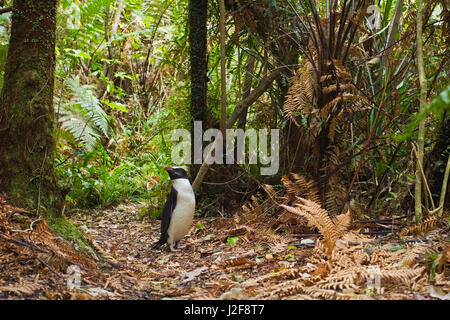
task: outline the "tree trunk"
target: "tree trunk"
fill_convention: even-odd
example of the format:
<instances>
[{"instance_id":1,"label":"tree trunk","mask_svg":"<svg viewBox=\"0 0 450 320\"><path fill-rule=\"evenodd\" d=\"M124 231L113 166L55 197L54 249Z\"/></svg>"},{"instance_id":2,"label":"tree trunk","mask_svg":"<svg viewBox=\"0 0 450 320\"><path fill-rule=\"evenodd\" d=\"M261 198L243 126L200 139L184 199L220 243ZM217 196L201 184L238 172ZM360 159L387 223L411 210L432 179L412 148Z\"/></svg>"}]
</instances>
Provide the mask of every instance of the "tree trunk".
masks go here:
<instances>
[{"instance_id":1,"label":"tree trunk","mask_svg":"<svg viewBox=\"0 0 450 320\"><path fill-rule=\"evenodd\" d=\"M254 68L256 60L257 59L253 56L249 56L246 68L245 69L245 73L243 85L243 94L242 99L246 99L250 94L253 80L252 75L254 72ZM245 129L246 121L247 120L248 108L245 108L242 112L238 119L238 120L237 128L240 128Z\"/></svg>"},{"instance_id":2,"label":"tree trunk","mask_svg":"<svg viewBox=\"0 0 450 320\"><path fill-rule=\"evenodd\" d=\"M189 0L189 33L190 55L190 68L191 90L190 98L191 128L191 136L194 137L194 121L202 121L204 131L207 118L207 73L208 69L207 54L207 18L208 0ZM198 165L191 165L190 172L191 177L195 177L199 167ZM191 155L192 163L199 159L194 159L194 143L192 143Z\"/></svg>"},{"instance_id":3,"label":"tree trunk","mask_svg":"<svg viewBox=\"0 0 450 320\"><path fill-rule=\"evenodd\" d=\"M61 216L63 201L57 185L54 169L55 145L54 131L55 127L55 114L53 106L54 73L55 67L55 36L57 0L38 1L30 0L15 0L12 18L12 28L4 79L4 84L0 99L0 192L5 192L9 195L11 202L28 210L35 210L53 217Z\"/></svg>"},{"instance_id":4,"label":"tree trunk","mask_svg":"<svg viewBox=\"0 0 450 320\"><path fill-rule=\"evenodd\" d=\"M189 3L189 22L190 66L191 88L191 97L190 108L192 119L191 123L193 129L193 121L202 121L206 120L207 90L207 72L208 68L207 61L207 0L191 0Z\"/></svg>"},{"instance_id":5,"label":"tree trunk","mask_svg":"<svg viewBox=\"0 0 450 320\"><path fill-rule=\"evenodd\" d=\"M226 129L226 110L227 106L226 83L226 39L225 16L225 7L224 0L219 0L220 14L220 20L219 24L220 36L220 54L221 76L221 112L220 129L222 133L223 138L225 139Z\"/></svg>"},{"instance_id":6,"label":"tree trunk","mask_svg":"<svg viewBox=\"0 0 450 320\"><path fill-rule=\"evenodd\" d=\"M423 42L422 38L423 18L423 0L418 0L417 3L417 66L419 74L420 94L420 98L419 114L426 107L427 84L424 68L423 55ZM420 168L423 167L424 149L425 127L425 118L419 123L418 142L418 152L416 170L415 195L415 217L416 223L422 222L422 178Z\"/></svg>"},{"instance_id":7,"label":"tree trunk","mask_svg":"<svg viewBox=\"0 0 450 320\"><path fill-rule=\"evenodd\" d=\"M441 191L439 204L439 208L440 208L438 212L439 217L441 217L444 211L445 204L445 200L447 195L447 187L449 179L450 169L450 156L449 154L448 158L445 171L443 180L442 185Z\"/></svg>"}]
</instances>

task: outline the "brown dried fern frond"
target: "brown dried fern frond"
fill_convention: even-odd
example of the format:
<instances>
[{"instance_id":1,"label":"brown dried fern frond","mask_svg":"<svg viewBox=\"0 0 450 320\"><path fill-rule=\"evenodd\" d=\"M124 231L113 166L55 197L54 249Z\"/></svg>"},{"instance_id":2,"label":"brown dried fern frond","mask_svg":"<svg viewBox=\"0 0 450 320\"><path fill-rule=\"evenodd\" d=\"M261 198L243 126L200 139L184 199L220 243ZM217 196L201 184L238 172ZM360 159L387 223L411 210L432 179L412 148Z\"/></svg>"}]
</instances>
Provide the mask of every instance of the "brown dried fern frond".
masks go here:
<instances>
[{"instance_id":1,"label":"brown dried fern frond","mask_svg":"<svg viewBox=\"0 0 450 320\"><path fill-rule=\"evenodd\" d=\"M34 225L34 229L33 230L29 236L30 240L37 243L41 243L45 245L53 245L53 243L56 238L56 236L49 230L47 222L45 219L41 219Z\"/></svg>"},{"instance_id":2,"label":"brown dried fern frond","mask_svg":"<svg viewBox=\"0 0 450 320\"><path fill-rule=\"evenodd\" d=\"M404 267L413 267L418 262L419 262L425 257L431 254L438 253L437 247L433 244L423 243L415 244L409 247L404 250L399 252L402 256L400 261L398 264ZM395 258L395 255L391 254L386 260L387 263L394 263L399 260Z\"/></svg>"},{"instance_id":3,"label":"brown dried fern frond","mask_svg":"<svg viewBox=\"0 0 450 320\"><path fill-rule=\"evenodd\" d=\"M316 227L323 236L327 249L327 256L331 258L332 252L335 246L336 240L345 233L349 223L350 212L347 212L348 217L343 216L333 221L328 214L328 212L315 202L299 197L298 198L299 202L295 204L295 207L282 205L286 210L304 217L312 224Z\"/></svg>"},{"instance_id":4,"label":"brown dried fern frond","mask_svg":"<svg viewBox=\"0 0 450 320\"><path fill-rule=\"evenodd\" d=\"M382 283L403 283L409 285L418 277L422 275L422 274L426 272L426 267L417 268L411 269L405 268L393 270L381 270L380 274ZM364 276L368 276L365 273Z\"/></svg>"},{"instance_id":5,"label":"brown dried fern frond","mask_svg":"<svg viewBox=\"0 0 450 320\"><path fill-rule=\"evenodd\" d=\"M269 291L266 289L255 297L255 299L267 299L274 298L279 299L301 293L303 293L306 287L304 283L299 279L290 280L284 281L276 285L271 287Z\"/></svg>"},{"instance_id":6,"label":"brown dried fern frond","mask_svg":"<svg viewBox=\"0 0 450 320\"><path fill-rule=\"evenodd\" d=\"M320 203L319 191L312 180L308 181L304 176L293 173L290 174L291 179L287 176L282 176L282 182L287 192L290 199L291 200L295 199L299 195L313 202Z\"/></svg>"},{"instance_id":7,"label":"brown dried fern frond","mask_svg":"<svg viewBox=\"0 0 450 320\"><path fill-rule=\"evenodd\" d=\"M250 200L245 203L244 204L236 216L236 220L237 218L240 224L245 223L258 217L263 213L266 206L270 205L270 202L267 201L263 202L259 200L256 196L252 195Z\"/></svg>"},{"instance_id":8,"label":"brown dried fern frond","mask_svg":"<svg viewBox=\"0 0 450 320\"><path fill-rule=\"evenodd\" d=\"M345 83L343 84L339 84L339 88L342 90L345 90L350 89L353 91L354 95L358 95L358 91L356 87L351 83ZM337 84L332 84L328 86L322 88L322 92L323 94L327 94L332 92L336 92L337 90Z\"/></svg>"},{"instance_id":9,"label":"brown dried fern frond","mask_svg":"<svg viewBox=\"0 0 450 320\"><path fill-rule=\"evenodd\" d=\"M422 233L424 233L434 228L436 224L439 219L439 217L435 216L434 217L430 217L426 219L421 223L410 227L406 227L401 230L399 234L401 236L412 235L416 235Z\"/></svg>"},{"instance_id":10,"label":"brown dried fern frond","mask_svg":"<svg viewBox=\"0 0 450 320\"><path fill-rule=\"evenodd\" d=\"M315 76L312 65L308 60L291 79L292 85L288 91L285 102L283 106L285 117L291 120L298 126L300 126L296 119L299 114L309 115L316 107L316 94L314 88L318 85L314 83Z\"/></svg>"}]
</instances>

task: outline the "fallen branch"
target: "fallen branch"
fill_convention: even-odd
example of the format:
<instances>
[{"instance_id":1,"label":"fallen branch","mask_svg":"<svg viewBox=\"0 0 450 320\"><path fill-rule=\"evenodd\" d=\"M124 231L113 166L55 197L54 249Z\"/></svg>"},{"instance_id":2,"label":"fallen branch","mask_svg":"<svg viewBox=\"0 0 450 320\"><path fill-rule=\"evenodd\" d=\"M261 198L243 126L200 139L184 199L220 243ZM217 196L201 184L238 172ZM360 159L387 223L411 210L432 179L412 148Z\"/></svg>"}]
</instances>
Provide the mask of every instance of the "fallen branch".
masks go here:
<instances>
[{"instance_id":1,"label":"fallen branch","mask_svg":"<svg viewBox=\"0 0 450 320\"><path fill-rule=\"evenodd\" d=\"M5 241L9 241L19 245L28 247L32 248L32 249L40 252L49 254L53 254L53 253L47 250L39 248L39 247L32 243L30 243L27 241L22 241L9 237L6 235L0 232L0 238L4 239Z\"/></svg>"}]
</instances>

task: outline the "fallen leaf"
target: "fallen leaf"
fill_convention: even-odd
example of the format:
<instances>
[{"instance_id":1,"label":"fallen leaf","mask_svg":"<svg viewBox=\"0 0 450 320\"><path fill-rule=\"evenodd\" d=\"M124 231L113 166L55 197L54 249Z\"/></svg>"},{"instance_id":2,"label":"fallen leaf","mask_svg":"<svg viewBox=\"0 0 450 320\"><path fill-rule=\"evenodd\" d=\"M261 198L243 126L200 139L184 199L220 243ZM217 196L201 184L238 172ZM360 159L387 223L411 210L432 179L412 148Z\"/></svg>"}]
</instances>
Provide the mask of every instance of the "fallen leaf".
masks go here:
<instances>
[{"instance_id":1,"label":"fallen leaf","mask_svg":"<svg viewBox=\"0 0 450 320\"><path fill-rule=\"evenodd\" d=\"M204 266L205 267L201 267L189 272L187 272L181 275L182 282L189 282L193 280L196 277L208 269L208 267Z\"/></svg>"}]
</instances>

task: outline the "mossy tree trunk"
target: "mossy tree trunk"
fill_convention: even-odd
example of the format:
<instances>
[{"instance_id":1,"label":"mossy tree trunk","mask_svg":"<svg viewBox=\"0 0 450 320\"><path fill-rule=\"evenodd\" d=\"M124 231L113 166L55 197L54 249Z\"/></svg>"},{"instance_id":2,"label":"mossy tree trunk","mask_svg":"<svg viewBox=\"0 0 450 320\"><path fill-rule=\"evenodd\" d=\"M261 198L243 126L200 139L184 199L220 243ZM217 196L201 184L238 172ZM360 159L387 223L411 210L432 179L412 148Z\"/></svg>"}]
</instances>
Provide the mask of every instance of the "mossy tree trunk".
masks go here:
<instances>
[{"instance_id":1,"label":"mossy tree trunk","mask_svg":"<svg viewBox=\"0 0 450 320\"><path fill-rule=\"evenodd\" d=\"M0 192L6 192L14 204L53 218L61 216L63 200L57 185L54 169L55 145L54 131L55 127L55 114L53 106L54 73L55 67L55 37L57 0L14 0L11 35L4 77L4 84L0 99Z\"/></svg>"}]
</instances>

